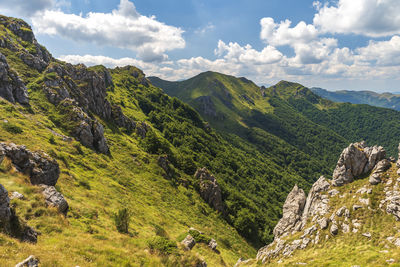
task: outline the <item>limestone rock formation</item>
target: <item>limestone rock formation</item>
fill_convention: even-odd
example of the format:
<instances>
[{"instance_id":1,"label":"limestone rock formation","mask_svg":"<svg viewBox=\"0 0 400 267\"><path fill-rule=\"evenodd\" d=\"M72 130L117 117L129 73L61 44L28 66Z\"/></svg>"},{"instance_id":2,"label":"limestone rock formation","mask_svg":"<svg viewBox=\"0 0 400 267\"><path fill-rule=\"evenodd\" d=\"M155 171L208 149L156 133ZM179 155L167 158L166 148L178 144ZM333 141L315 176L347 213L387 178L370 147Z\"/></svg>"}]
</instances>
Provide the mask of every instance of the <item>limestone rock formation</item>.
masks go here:
<instances>
[{"instance_id":1,"label":"limestone rock formation","mask_svg":"<svg viewBox=\"0 0 400 267\"><path fill-rule=\"evenodd\" d=\"M12 103L28 104L29 100L28 96L27 89L24 84L15 72L11 70L4 55L0 53L0 97L4 98Z\"/></svg>"},{"instance_id":2,"label":"limestone rock formation","mask_svg":"<svg viewBox=\"0 0 400 267\"><path fill-rule=\"evenodd\" d=\"M194 238L190 235L187 235L186 237L181 243L184 247L185 250L190 250L195 246L196 242Z\"/></svg>"},{"instance_id":3,"label":"limestone rock formation","mask_svg":"<svg viewBox=\"0 0 400 267\"><path fill-rule=\"evenodd\" d=\"M378 146L370 147L366 147L364 142L350 144L347 148L346 147L340 156L336 167L334 171L333 176L332 184L335 186L340 186L344 184L352 182L354 178L363 174L367 173L373 169L378 162L386 157L386 151L382 147Z\"/></svg>"},{"instance_id":4,"label":"limestone rock formation","mask_svg":"<svg viewBox=\"0 0 400 267\"><path fill-rule=\"evenodd\" d=\"M63 195L56 190L54 186L41 185L42 189L43 189L42 193L45 198L46 203L48 206L52 206L57 208L60 213L67 214L69 206Z\"/></svg>"},{"instance_id":5,"label":"limestone rock formation","mask_svg":"<svg viewBox=\"0 0 400 267\"><path fill-rule=\"evenodd\" d=\"M217 243L215 239L211 239L208 244L208 247L215 251L217 248Z\"/></svg>"},{"instance_id":6,"label":"limestone rock formation","mask_svg":"<svg viewBox=\"0 0 400 267\"><path fill-rule=\"evenodd\" d=\"M301 218L302 214L306 201L306 196L303 190L299 189L296 184L290 193L289 193L283 206L283 213L282 217L279 221L275 227L273 231L275 238L282 236L283 234L287 234L294 229L299 229L301 226Z\"/></svg>"},{"instance_id":7,"label":"limestone rock formation","mask_svg":"<svg viewBox=\"0 0 400 267\"><path fill-rule=\"evenodd\" d=\"M54 186L58 180L60 172L59 167L57 161L51 158L46 154L42 152L32 152L24 146L19 146L12 143L8 144L0 143L0 147L4 150L5 155L10 158L15 167L20 171L30 176L31 183L35 185L42 184Z\"/></svg>"},{"instance_id":8,"label":"limestone rock formation","mask_svg":"<svg viewBox=\"0 0 400 267\"><path fill-rule=\"evenodd\" d=\"M381 176L385 171L391 167L391 164L389 160L385 159L379 161L374 168L371 175L370 176L369 180L370 184L374 185L378 184L381 180Z\"/></svg>"},{"instance_id":9,"label":"limestone rock formation","mask_svg":"<svg viewBox=\"0 0 400 267\"><path fill-rule=\"evenodd\" d=\"M321 192L326 192L330 188L330 184L324 176L321 176L313 185L307 197L306 203L302 215L302 227L304 227L306 223L308 218L313 217L317 215L322 217L328 213L329 206L328 205L329 199L327 195L322 195Z\"/></svg>"},{"instance_id":10,"label":"limestone rock formation","mask_svg":"<svg viewBox=\"0 0 400 267\"><path fill-rule=\"evenodd\" d=\"M169 161L167 156L165 155L157 157L159 158L157 162L159 166L163 169L165 173L164 176L165 178L169 179L173 178L176 174L175 171L171 165L171 164Z\"/></svg>"},{"instance_id":11,"label":"limestone rock formation","mask_svg":"<svg viewBox=\"0 0 400 267\"><path fill-rule=\"evenodd\" d=\"M15 265L15 267L38 267L40 262L38 258L37 259L34 255L30 255L28 258L21 262Z\"/></svg>"},{"instance_id":12,"label":"limestone rock formation","mask_svg":"<svg viewBox=\"0 0 400 267\"><path fill-rule=\"evenodd\" d=\"M205 168L200 168L202 169L198 169L194 176L195 178L199 180L199 189L201 197L211 206L216 210L222 213L224 213L224 205L222 199L221 189L217 182L216 178Z\"/></svg>"}]
</instances>

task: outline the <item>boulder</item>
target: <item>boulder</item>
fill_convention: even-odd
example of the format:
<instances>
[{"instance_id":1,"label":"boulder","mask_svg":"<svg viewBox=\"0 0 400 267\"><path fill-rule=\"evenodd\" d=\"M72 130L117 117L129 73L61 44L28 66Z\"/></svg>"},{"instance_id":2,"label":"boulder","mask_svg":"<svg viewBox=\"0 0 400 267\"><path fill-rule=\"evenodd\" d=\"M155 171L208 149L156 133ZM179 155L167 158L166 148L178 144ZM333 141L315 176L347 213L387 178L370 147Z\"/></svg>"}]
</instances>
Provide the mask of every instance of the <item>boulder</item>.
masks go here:
<instances>
[{"instance_id":1,"label":"boulder","mask_svg":"<svg viewBox=\"0 0 400 267\"><path fill-rule=\"evenodd\" d=\"M15 167L20 171L30 176L30 180L33 185L43 184L48 185L55 185L59 177L60 172L59 167L57 161L49 157L46 153L42 152L32 152L24 146L19 146L12 143L8 144L0 143L0 145L4 150L7 157L10 158Z\"/></svg>"},{"instance_id":2,"label":"boulder","mask_svg":"<svg viewBox=\"0 0 400 267\"><path fill-rule=\"evenodd\" d=\"M224 213L224 205L222 199L221 189L217 182L216 178L205 168L202 168L197 170L194 176L195 178L199 180L199 189L201 197L211 206L216 210L222 213Z\"/></svg>"},{"instance_id":3,"label":"boulder","mask_svg":"<svg viewBox=\"0 0 400 267\"><path fill-rule=\"evenodd\" d=\"M372 173L369 178L369 181L371 185L375 185L381 182L381 175L392 166L389 160L385 159L383 159L378 162L372 171Z\"/></svg>"},{"instance_id":4,"label":"boulder","mask_svg":"<svg viewBox=\"0 0 400 267\"><path fill-rule=\"evenodd\" d=\"M12 193L10 197L11 201L13 199L24 199L24 195L20 193L15 191L15 192Z\"/></svg>"},{"instance_id":5,"label":"boulder","mask_svg":"<svg viewBox=\"0 0 400 267\"><path fill-rule=\"evenodd\" d=\"M43 189L42 193L45 199L47 205L50 206L56 207L60 213L67 214L69 206L67 202L62 194L58 192L54 186L41 185L42 190Z\"/></svg>"},{"instance_id":6,"label":"boulder","mask_svg":"<svg viewBox=\"0 0 400 267\"><path fill-rule=\"evenodd\" d=\"M296 184L290 193L289 193L283 206L283 213L282 217L274 228L273 233L276 238L288 233L293 230L301 227L301 218L304 208L306 201L306 196L303 190L299 189Z\"/></svg>"},{"instance_id":7,"label":"boulder","mask_svg":"<svg viewBox=\"0 0 400 267\"><path fill-rule=\"evenodd\" d=\"M351 143L348 147L344 149L340 156L336 167L333 173L332 182L333 186L341 186L354 180L354 178L368 172L374 168L377 163L386 157L386 151L382 147L378 146L370 147L366 147L364 141L359 143Z\"/></svg>"},{"instance_id":8,"label":"boulder","mask_svg":"<svg viewBox=\"0 0 400 267\"><path fill-rule=\"evenodd\" d=\"M217 247L217 243L216 240L212 239L211 239L208 244L208 248L209 246L212 250L216 251Z\"/></svg>"},{"instance_id":9,"label":"boulder","mask_svg":"<svg viewBox=\"0 0 400 267\"><path fill-rule=\"evenodd\" d=\"M21 262L15 265L15 267L38 267L40 262L38 258L37 259L34 255L30 255L28 258Z\"/></svg>"},{"instance_id":10,"label":"boulder","mask_svg":"<svg viewBox=\"0 0 400 267\"><path fill-rule=\"evenodd\" d=\"M332 224L331 228L330 229L330 233L333 235L337 235L338 233L339 228L338 228L337 224Z\"/></svg>"},{"instance_id":11,"label":"boulder","mask_svg":"<svg viewBox=\"0 0 400 267\"><path fill-rule=\"evenodd\" d=\"M187 235L186 237L181 243L184 247L185 250L190 250L195 246L196 242L194 238L190 235Z\"/></svg>"}]
</instances>

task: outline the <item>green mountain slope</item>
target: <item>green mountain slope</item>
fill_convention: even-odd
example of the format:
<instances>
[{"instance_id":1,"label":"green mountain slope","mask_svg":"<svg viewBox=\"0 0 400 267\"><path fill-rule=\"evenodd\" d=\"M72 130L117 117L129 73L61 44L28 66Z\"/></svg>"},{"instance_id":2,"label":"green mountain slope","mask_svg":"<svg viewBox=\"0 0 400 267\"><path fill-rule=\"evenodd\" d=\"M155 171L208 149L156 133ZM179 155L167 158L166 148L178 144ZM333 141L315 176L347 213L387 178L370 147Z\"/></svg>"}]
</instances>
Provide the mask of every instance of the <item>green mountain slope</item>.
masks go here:
<instances>
[{"instance_id":1,"label":"green mountain slope","mask_svg":"<svg viewBox=\"0 0 400 267\"><path fill-rule=\"evenodd\" d=\"M334 91L330 91L320 88L313 87L309 89L319 96L335 102L348 102L354 104L367 104L373 106L388 108L394 109L398 111L400 110L400 96L396 94L388 93L382 93L380 94L375 92L369 91L352 91L346 90Z\"/></svg>"}]
</instances>

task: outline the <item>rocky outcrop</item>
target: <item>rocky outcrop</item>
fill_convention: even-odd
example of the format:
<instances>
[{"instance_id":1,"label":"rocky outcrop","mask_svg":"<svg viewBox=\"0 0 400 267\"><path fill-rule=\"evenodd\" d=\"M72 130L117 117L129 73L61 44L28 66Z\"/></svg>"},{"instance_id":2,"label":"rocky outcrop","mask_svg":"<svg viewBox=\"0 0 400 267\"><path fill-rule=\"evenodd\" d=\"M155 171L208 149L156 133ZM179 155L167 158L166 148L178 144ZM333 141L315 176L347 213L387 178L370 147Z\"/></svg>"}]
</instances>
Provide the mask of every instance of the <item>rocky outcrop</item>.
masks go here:
<instances>
[{"instance_id":1,"label":"rocky outcrop","mask_svg":"<svg viewBox=\"0 0 400 267\"><path fill-rule=\"evenodd\" d=\"M201 96L197 98L194 100L198 103L200 112L205 115L208 116L213 117L217 117L217 113L215 105L211 97L212 96Z\"/></svg>"},{"instance_id":2,"label":"rocky outcrop","mask_svg":"<svg viewBox=\"0 0 400 267\"><path fill-rule=\"evenodd\" d=\"M59 167L57 161L51 158L43 152L32 152L24 146L19 146L12 143L8 144L0 143L0 147L1 147L5 154L12 162L17 169L22 172L30 176L30 180L33 185L43 184L53 186L55 185L59 177L60 172Z\"/></svg>"},{"instance_id":3,"label":"rocky outcrop","mask_svg":"<svg viewBox=\"0 0 400 267\"><path fill-rule=\"evenodd\" d=\"M369 178L369 180L370 184L375 185L381 182L381 175L392 166L389 160L385 159L384 159L380 161L376 164L376 165L372 171L372 173Z\"/></svg>"},{"instance_id":4,"label":"rocky outcrop","mask_svg":"<svg viewBox=\"0 0 400 267\"><path fill-rule=\"evenodd\" d=\"M38 258L37 259L34 255L30 255L28 258L21 262L15 265L15 267L38 267L40 262Z\"/></svg>"},{"instance_id":5,"label":"rocky outcrop","mask_svg":"<svg viewBox=\"0 0 400 267\"><path fill-rule=\"evenodd\" d=\"M215 239L211 238L211 239L208 244L208 247L212 249L214 251L218 250L217 249L217 245L218 245Z\"/></svg>"},{"instance_id":6,"label":"rocky outcrop","mask_svg":"<svg viewBox=\"0 0 400 267\"><path fill-rule=\"evenodd\" d=\"M324 176L321 176L313 185L309 192L304 209L302 213L302 228L306 225L308 218L312 218L316 216L322 217L329 212L329 198L327 194L320 194L329 190L330 184Z\"/></svg>"},{"instance_id":7,"label":"rocky outcrop","mask_svg":"<svg viewBox=\"0 0 400 267\"><path fill-rule=\"evenodd\" d=\"M205 168L200 168L202 169L198 169L194 176L199 182L199 192L202 198L212 207L219 212L224 213L224 205L222 199L221 189L217 182L216 178Z\"/></svg>"},{"instance_id":8,"label":"rocky outcrop","mask_svg":"<svg viewBox=\"0 0 400 267\"><path fill-rule=\"evenodd\" d=\"M184 247L185 250L190 250L195 246L196 242L194 238L190 235L187 235L186 237L181 243Z\"/></svg>"},{"instance_id":9,"label":"rocky outcrop","mask_svg":"<svg viewBox=\"0 0 400 267\"><path fill-rule=\"evenodd\" d=\"M57 208L57 210L65 215L67 214L69 206L67 202L62 194L58 192L54 186L41 185L42 191L43 189L42 193L45 199L47 205L50 206Z\"/></svg>"},{"instance_id":10,"label":"rocky outcrop","mask_svg":"<svg viewBox=\"0 0 400 267\"><path fill-rule=\"evenodd\" d=\"M168 156L164 155L158 157L158 161L157 162L159 166L163 169L165 173L164 176L165 178L170 179L174 178L176 175L175 169L171 165L171 164L168 159Z\"/></svg>"},{"instance_id":11,"label":"rocky outcrop","mask_svg":"<svg viewBox=\"0 0 400 267\"><path fill-rule=\"evenodd\" d=\"M7 32L2 36L0 38L0 47L7 48L12 51L19 51L16 54L24 63L30 67L35 69L41 72L48 66L49 62L53 59L50 53L42 46L38 43L35 37L29 24L21 20L0 15L0 23L5 27L13 34L18 38L14 38Z\"/></svg>"},{"instance_id":12,"label":"rocky outcrop","mask_svg":"<svg viewBox=\"0 0 400 267\"><path fill-rule=\"evenodd\" d=\"M29 175L32 184L38 184L55 185L58 179L59 175L59 166L57 162L53 159L43 152L32 152L24 146L19 146L12 143L8 144L0 143L0 147L4 150L5 155L10 158L15 167L20 171Z\"/></svg>"},{"instance_id":13,"label":"rocky outcrop","mask_svg":"<svg viewBox=\"0 0 400 267\"><path fill-rule=\"evenodd\" d=\"M336 167L333 174L332 181L333 186L340 186L344 184L352 182L354 178L363 174L367 173L373 169L377 163L386 157L386 151L382 147L378 146L370 147L366 147L364 142L357 143L351 144L344 150L340 156Z\"/></svg>"},{"instance_id":14,"label":"rocky outcrop","mask_svg":"<svg viewBox=\"0 0 400 267\"><path fill-rule=\"evenodd\" d=\"M15 72L11 70L4 55L0 53L0 96L12 103L28 104L29 100L28 96L27 89L24 84Z\"/></svg>"},{"instance_id":15,"label":"rocky outcrop","mask_svg":"<svg viewBox=\"0 0 400 267\"><path fill-rule=\"evenodd\" d=\"M10 200L8 196L8 192L0 183L0 228L7 229L9 228L10 221L12 214L10 207Z\"/></svg>"},{"instance_id":16,"label":"rocky outcrop","mask_svg":"<svg viewBox=\"0 0 400 267\"><path fill-rule=\"evenodd\" d=\"M302 215L306 201L306 196L303 190L299 189L296 184L290 193L289 193L283 206L283 213L282 217L279 221L275 227L273 231L275 238L279 237L285 234L289 234L293 230L300 229L301 225L301 221Z\"/></svg>"}]
</instances>

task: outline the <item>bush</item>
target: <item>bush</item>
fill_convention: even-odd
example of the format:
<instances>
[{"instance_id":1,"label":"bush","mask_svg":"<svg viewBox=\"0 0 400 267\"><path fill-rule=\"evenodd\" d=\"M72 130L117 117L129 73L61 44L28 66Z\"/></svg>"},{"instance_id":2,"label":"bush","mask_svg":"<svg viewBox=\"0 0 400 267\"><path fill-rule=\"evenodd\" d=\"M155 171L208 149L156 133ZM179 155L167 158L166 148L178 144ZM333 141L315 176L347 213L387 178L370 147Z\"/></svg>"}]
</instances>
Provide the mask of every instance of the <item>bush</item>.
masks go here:
<instances>
[{"instance_id":1,"label":"bush","mask_svg":"<svg viewBox=\"0 0 400 267\"><path fill-rule=\"evenodd\" d=\"M211 240L211 238L200 232L196 230L189 230L189 234L194 238L197 243L201 243L208 244Z\"/></svg>"},{"instance_id":2,"label":"bush","mask_svg":"<svg viewBox=\"0 0 400 267\"><path fill-rule=\"evenodd\" d=\"M121 233L129 233L130 216L131 216L127 208L123 208L119 210L118 213L114 214L114 220L117 230Z\"/></svg>"},{"instance_id":3,"label":"bush","mask_svg":"<svg viewBox=\"0 0 400 267\"><path fill-rule=\"evenodd\" d=\"M157 252L163 255L168 255L173 253L176 252L177 248L177 246L175 242L165 237L159 236L157 236L148 241L148 245L151 250L155 252Z\"/></svg>"},{"instance_id":4,"label":"bush","mask_svg":"<svg viewBox=\"0 0 400 267\"><path fill-rule=\"evenodd\" d=\"M10 133L15 134L21 134L23 132L22 128L21 128L18 126L9 122L10 123L7 123L3 124L3 129Z\"/></svg>"},{"instance_id":5,"label":"bush","mask_svg":"<svg viewBox=\"0 0 400 267\"><path fill-rule=\"evenodd\" d=\"M56 142L54 136L52 136L54 135L50 136L49 141L50 144L56 144Z\"/></svg>"}]
</instances>

